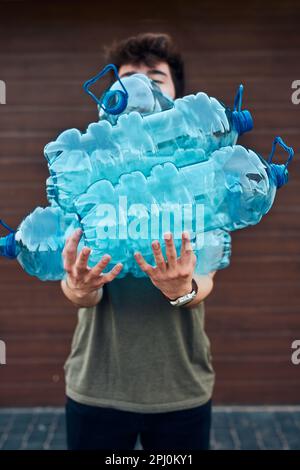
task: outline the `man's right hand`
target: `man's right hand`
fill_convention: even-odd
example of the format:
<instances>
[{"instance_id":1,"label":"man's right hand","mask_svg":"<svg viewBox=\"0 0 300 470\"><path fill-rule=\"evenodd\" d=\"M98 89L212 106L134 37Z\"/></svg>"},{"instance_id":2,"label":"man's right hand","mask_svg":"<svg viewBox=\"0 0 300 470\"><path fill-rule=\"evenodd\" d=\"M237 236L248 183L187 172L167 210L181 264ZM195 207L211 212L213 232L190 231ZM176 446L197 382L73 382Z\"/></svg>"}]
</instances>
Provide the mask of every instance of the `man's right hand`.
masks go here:
<instances>
[{"instance_id":1,"label":"man's right hand","mask_svg":"<svg viewBox=\"0 0 300 470\"><path fill-rule=\"evenodd\" d=\"M107 273L103 274L102 272L111 260L110 255L105 254L97 264L92 269L88 265L88 259L91 251L89 247L84 247L78 255L77 252L79 242L83 232L78 228L67 240L63 251L64 267L67 274L66 279L61 282L61 286L63 291L66 296L74 305L82 307L88 307L96 305L102 299L102 288L105 283L110 282L119 274L122 269L122 263L118 263Z\"/></svg>"}]
</instances>

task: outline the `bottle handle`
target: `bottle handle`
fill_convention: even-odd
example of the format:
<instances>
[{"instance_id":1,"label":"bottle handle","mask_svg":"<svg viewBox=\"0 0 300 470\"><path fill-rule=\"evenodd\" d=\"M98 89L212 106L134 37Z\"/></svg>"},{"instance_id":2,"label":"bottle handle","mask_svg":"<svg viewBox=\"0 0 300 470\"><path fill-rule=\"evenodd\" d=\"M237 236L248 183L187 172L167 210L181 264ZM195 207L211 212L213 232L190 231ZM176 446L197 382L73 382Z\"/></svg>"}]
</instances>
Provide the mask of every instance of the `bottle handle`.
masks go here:
<instances>
[{"instance_id":1,"label":"bottle handle","mask_svg":"<svg viewBox=\"0 0 300 470\"><path fill-rule=\"evenodd\" d=\"M292 159L294 155L294 151L292 147L287 146L281 137L277 136L274 139L272 146L272 149L268 159L268 163L272 163L272 161L275 151L277 143L278 144L286 151L287 151L289 155L287 160L284 166L286 168Z\"/></svg>"},{"instance_id":2,"label":"bottle handle","mask_svg":"<svg viewBox=\"0 0 300 470\"><path fill-rule=\"evenodd\" d=\"M240 84L237 91L234 101L234 111L241 111L242 101L243 93L244 89L243 84Z\"/></svg>"},{"instance_id":3,"label":"bottle handle","mask_svg":"<svg viewBox=\"0 0 300 470\"><path fill-rule=\"evenodd\" d=\"M10 227L1 219L0 220L0 225L1 225L5 228L11 233L15 233L15 230L14 230Z\"/></svg>"},{"instance_id":4,"label":"bottle handle","mask_svg":"<svg viewBox=\"0 0 300 470\"><path fill-rule=\"evenodd\" d=\"M7 225L4 221L0 219L0 224L10 232L9 234L2 238L0 238L1 248L1 255L6 257L12 259L16 258L16 249L15 232L12 228Z\"/></svg>"},{"instance_id":5,"label":"bottle handle","mask_svg":"<svg viewBox=\"0 0 300 470\"><path fill-rule=\"evenodd\" d=\"M240 135L253 129L253 119L250 112L246 109L242 111L242 100L244 88L243 84L240 84L237 91L234 101L234 105L232 113L232 117L235 128L239 135Z\"/></svg>"},{"instance_id":6,"label":"bottle handle","mask_svg":"<svg viewBox=\"0 0 300 470\"><path fill-rule=\"evenodd\" d=\"M83 88L85 92L91 96L94 100L106 113L116 115L122 113L127 106L128 98L128 93L121 80L118 73L116 66L113 64L108 64L95 76L88 80L83 84ZM109 90L103 93L101 99L97 98L95 94L88 88L97 81L109 71L109 70L113 70L114 74L124 90L117 90L111 91ZM112 98L116 98L116 103L113 105L108 104Z\"/></svg>"}]
</instances>

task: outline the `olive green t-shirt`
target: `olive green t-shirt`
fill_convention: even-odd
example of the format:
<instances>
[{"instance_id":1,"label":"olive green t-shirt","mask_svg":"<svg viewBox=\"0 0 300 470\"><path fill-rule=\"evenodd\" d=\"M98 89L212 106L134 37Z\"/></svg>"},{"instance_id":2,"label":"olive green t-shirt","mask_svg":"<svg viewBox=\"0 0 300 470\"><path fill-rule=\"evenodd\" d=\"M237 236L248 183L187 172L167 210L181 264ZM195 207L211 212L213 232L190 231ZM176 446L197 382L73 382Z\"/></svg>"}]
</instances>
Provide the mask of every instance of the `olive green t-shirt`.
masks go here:
<instances>
[{"instance_id":1,"label":"olive green t-shirt","mask_svg":"<svg viewBox=\"0 0 300 470\"><path fill-rule=\"evenodd\" d=\"M82 404L107 407L128 411L148 413L171 411L190 408L206 403L211 397L214 384L214 373L211 363L210 343L204 331L204 302L193 308L173 307L148 278L138 278L128 275L123 278L116 279L104 286L103 297L97 306L79 309L78 322L73 339L71 352L65 364L66 380L66 392L69 397Z\"/></svg>"}]
</instances>

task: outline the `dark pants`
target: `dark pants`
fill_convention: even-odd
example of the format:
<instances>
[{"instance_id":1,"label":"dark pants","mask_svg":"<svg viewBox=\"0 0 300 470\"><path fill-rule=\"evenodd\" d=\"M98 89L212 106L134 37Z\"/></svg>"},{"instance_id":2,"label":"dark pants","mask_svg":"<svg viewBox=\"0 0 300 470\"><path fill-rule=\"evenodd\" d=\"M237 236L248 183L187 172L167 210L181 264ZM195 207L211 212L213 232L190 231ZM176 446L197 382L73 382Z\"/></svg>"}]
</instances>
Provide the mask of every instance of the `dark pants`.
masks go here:
<instances>
[{"instance_id":1,"label":"dark pants","mask_svg":"<svg viewBox=\"0 0 300 470\"><path fill-rule=\"evenodd\" d=\"M209 450L209 438L211 422L211 400L202 406L177 411L158 413L147 413L131 412L109 408L81 404L67 397L66 410L67 438L68 450L87 449L126 450L134 450L138 435L144 450L176 450L180 449L191 450Z\"/></svg>"}]
</instances>

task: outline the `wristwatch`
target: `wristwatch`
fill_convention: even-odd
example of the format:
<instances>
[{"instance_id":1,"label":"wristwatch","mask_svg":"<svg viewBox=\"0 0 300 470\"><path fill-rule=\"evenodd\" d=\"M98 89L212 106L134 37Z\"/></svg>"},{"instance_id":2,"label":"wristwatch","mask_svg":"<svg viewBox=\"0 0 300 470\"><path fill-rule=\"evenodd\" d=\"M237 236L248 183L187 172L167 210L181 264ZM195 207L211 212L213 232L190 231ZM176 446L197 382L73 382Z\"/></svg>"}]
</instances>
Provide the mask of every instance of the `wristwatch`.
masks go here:
<instances>
[{"instance_id":1,"label":"wristwatch","mask_svg":"<svg viewBox=\"0 0 300 470\"><path fill-rule=\"evenodd\" d=\"M192 289L190 293L186 294L183 296L179 297L176 299L171 299L167 297L166 297L169 301L172 306L176 306L179 307L188 303L193 299L196 297L198 290L198 286L195 280L193 278L192 281Z\"/></svg>"}]
</instances>

